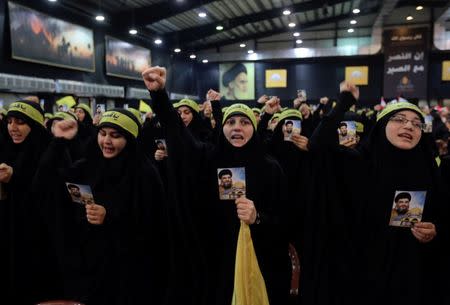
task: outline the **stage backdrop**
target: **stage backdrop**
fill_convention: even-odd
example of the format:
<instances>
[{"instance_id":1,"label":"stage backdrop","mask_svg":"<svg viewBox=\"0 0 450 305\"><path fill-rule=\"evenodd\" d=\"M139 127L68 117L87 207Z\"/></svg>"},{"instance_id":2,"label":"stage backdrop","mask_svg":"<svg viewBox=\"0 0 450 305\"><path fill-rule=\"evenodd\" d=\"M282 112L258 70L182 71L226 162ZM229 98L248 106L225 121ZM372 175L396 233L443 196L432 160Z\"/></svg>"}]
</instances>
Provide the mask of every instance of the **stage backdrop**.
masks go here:
<instances>
[{"instance_id":1,"label":"stage backdrop","mask_svg":"<svg viewBox=\"0 0 450 305\"><path fill-rule=\"evenodd\" d=\"M9 1L9 13L11 40L12 57L16 59L79 70L95 72L95 59L93 31L84 27L67 22L51 17L29 8Z\"/></svg>"},{"instance_id":2,"label":"stage backdrop","mask_svg":"<svg viewBox=\"0 0 450 305\"><path fill-rule=\"evenodd\" d=\"M151 66L151 53L149 49L143 48L109 36L105 36L105 49L106 71L107 75L133 79L142 80L141 74L146 68Z\"/></svg>"}]
</instances>

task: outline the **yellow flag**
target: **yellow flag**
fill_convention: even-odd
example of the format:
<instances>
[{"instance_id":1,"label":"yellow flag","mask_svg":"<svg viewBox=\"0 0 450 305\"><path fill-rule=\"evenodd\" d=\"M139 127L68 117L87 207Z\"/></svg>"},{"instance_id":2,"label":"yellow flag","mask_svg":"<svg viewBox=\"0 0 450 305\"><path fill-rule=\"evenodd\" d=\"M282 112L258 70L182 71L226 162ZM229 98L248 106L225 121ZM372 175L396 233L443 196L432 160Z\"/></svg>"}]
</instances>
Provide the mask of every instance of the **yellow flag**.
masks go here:
<instances>
[{"instance_id":1,"label":"yellow flag","mask_svg":"<svg viewBox=\"0 0 450 305\"><path fill-rule=\"evenodd\" d=\"M68 109L69 109L76 105L76 103L75 99L71 96L66 96L56 101L57 106L66 105Z\"/></svg>"},{"instance_id":2,"label":"yellow flag","mask_svg":"<svg viewBox=\"0 0 450 305\"><path fill-rule=\"evenodd\" d=\"M234 287L232 305L269 305L269 302L265 282L259 267L255 251L253 245L250 229L248 225L241 221L236 253Z\"/></svg>"},{"instance_id":3,"label":"yellow flag","mask_svg":"<svg viewBox=\"0 0 450 305\"><path fill-rule=\"evenodd\" d=\"M139 109L139 111L144 113L153 112L150 106L142 100L140 100Z\"/></svg>"}]
</instances>

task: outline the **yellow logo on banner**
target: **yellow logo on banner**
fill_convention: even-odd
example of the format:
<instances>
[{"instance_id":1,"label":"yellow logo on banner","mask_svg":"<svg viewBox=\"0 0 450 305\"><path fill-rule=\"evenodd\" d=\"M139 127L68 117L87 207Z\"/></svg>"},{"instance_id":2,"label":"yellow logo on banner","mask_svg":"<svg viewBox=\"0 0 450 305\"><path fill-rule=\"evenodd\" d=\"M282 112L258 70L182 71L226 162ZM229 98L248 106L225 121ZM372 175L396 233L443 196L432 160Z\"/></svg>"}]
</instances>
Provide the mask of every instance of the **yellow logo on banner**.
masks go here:
<instances>
[{"instance_id":1,"label":"yellow logo on banner","mask_svg":"<svg viewBox=\"0 0 450 305\"><path fill-rule=\"evenodd\" d=\"M443 61L442 64L442 81L450 81L450 61Z\"/></svg>"},{"instance_id":2,"label":"yellow logo on banner","mask_svg":"<svg viewBox=\"0 0 450 305\"><path fill-rule=\"evenodd\" d=\"M345 80L350 82L356 85L368 85L368 66L349 66L345 68Z\"/></svg>"},{"instance_id":3,"label":"yellow logo on banner","mask_svg":"<svg viewBox=\"0 0 450 305\"><path fill-rule=\"evenodd\" d=\"M266 88L286 88L287 86L287 70L285 69L277 69L275 70L267 70L265 71L266 83Z\"/></svg>"}]
</instances>

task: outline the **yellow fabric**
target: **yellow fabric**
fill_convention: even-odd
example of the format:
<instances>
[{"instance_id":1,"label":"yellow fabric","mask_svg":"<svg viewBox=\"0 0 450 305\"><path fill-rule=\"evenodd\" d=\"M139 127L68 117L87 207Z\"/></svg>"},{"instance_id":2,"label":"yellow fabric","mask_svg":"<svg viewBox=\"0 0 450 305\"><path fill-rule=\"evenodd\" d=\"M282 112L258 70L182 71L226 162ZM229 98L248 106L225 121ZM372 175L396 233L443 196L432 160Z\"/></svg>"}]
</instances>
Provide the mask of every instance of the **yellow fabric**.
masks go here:
<instances>
[{"instance_id":1,"label":"yellow fabric","mask_svg":"<svg viewBox=\"0 0 450 305\"><path fill-rule=\"evenodd\" d=\"M84 110L86 112L92 117L92 113L91 108L86 104L80 103L76 105L75 108L79 108Z\"/></svg>"},{"instance_id":2,"label":"yellow fabric","mask_svg":"<svg viewBox=\"0 0 450 305\"><path fill-rule=\"evenodd\" d=\"M151 107L146 103L142 100L140 100L139 107L139 111L145 113L152 112L153 114L153 111Z\"/></svg>"},{"instance_id":3,"label":"yellow fabric","mask_svg":"<svg viewBox=\"0 0 450 305\"><path fill-rule=\"evenodd\" d=\"M174 108L178 108L182 106L187 106L191 108L198 113L200 112L200 110L198 104L194 101L190 99L183 99L178 102L173 104Z\"/></svg>"},{"instance_id":4,"label":"yellow fabric","mask_svg":"<svg viewBox=\"0 0 450 305\"><path fill-rule=\"evenodd\" d=\"M75 99L71 96L66 96L56 101L57 106L66 105L68 109L69 109L76 105L76 103Z\"/></svg>"},{"instance_id":5,"label":"yellow fabric","mask_svg":"<svg viewBox=\"0 0 450 305\"><path fill-rule=\"evenodd\" d=\"M252 108L253 113L254 112L258 112L257 113L261 114L261 109L257 108Z\"/></svg>"},{"instance_id":6,"label":"yellow fabric","mask_svg":"<svg viewBox=\"0 0 450 305\"><path fill-rule=\"evenodd\" d=\"M108 111L103 114L99 124L100 125L103 123L111 123L120 127L132 134L136 139L139 131L139 127L137 123L132 119L126 115L122 113L115 111Z\"/></svg>"},{"instance_id":7,"label":"yellow fabric","mask_svg":"<svg viewBox=\"0 0 450 305\"><path fill-rule=\"evenodd\" d=\"M42 125L44 125L44 117L38 110L31 106L25 103L21 102L16 102L14 103L13 103L9 106L8 113L14 111L19 112L27 116L38 123Z\"/></svg>"},{"instance_id":8,"label":"yellow fabric","mask_svg":"<svg viewBox=\"0 0 450 305\"><path fill-rule=\"evenodd\" d=\"M390 113L394 111L401 110L410 110L414 111L420 115L422 120L424 120L425 116L421 110L415 105L411 103L407 102L396 102L398 103L393 103L386 106L377 116L377 121L378 121L385 116Z\"/></svg>"},{"instance_id":9,"label":"yellow fabric","mask_svg":"<svg viewBox=\"0 0 450 305\"><path fill-rule=\"evenodd\" d=\"M7 114L7 112L4 108L0 108L0 114L5 115Z\"/></svg>"},{"instance_id":10,"label":"yellow fabric","mask_svg":"<svg viewBox=\"0 0 450 305\"><path fill-rule=\"evenodd\" d=\"M44 117L47 119L51 119L55 116L51 113L45 113Z\"/></svg>"},{"instance_id":11,"label":"yellow fabric","mask_svg":"<svg viewBox=\"0 0 450 305\"><path fill-rule=\"evenodd\" d=\"M435 159L437 165L439 168L441 164L441 160L439 156L438 155Z\"/></svg>"},{"instance_id":12,"label":"yellow fabric","mask_svg":"<svg viewBox=\"0 0 450 305\"><path fill-rule=\"evenodd\" d=\"M287 109L281 113L279 117L279 121L280 121L289 117L295 117L301 120L302 120L302 116L301 112L295 109Z\"/></svg>"},{"instance_id":13,"label":"yellow fabric","mask_svg":"<svg viewBox=\"0 0 450 305\"><path fill-rule=\"evenodd\" d=\"M54 118L58 118L64 120L73 120L77 121L77 117L73 114L69 112L56 112L53 117Z\"/></svg>"},{"instance_id":14,"label":"yellow fabric","mask_svg":"<svg viewBox=\"0 0 450 305\"><path fill-rule=\"evenodd\" d=\"M255 130L257 129L257 125L256 118L251 108L244 104L238 103L236 103L227 108L223 116L222 124L224 124L227 119L231 116L235 114L241 114L248 117L250 119Z\"/></svg>"},{"instance_id":15,"label":"yellow fabric","mask_svg":"<svg viewBox=\"0 0 450 305\"><path fill-rule=\"evenodd\" d=\"M128 107L128 109L127 110L131 112L137 119L142 126L143 122L141 115L141 112L138 110L134 108Z\"/></svg>"},{"instance_id":16,"label":"yellow fabric","mask_svg":"<svg viewBox=\"0 0 450 305\"><path fill-rule=\"evenodd\" d=\"M356 131L359 133L363 133L364 131L364 125L362 123L358 122L356 122Z\"/></svg>"},{"instance_id":17,"label":"yellow fabric","mask_svg":"<svg viewBox=\"0 0 450 305\"><path fill-rule=\"evenodd\" d=\"M253 245L250 229L248 225L241 221L236 253L234 285L234 289L232 301L232 305L269 305L269 302L265 282L259 267L255 251Z\"/></svg>"}]
</instances>

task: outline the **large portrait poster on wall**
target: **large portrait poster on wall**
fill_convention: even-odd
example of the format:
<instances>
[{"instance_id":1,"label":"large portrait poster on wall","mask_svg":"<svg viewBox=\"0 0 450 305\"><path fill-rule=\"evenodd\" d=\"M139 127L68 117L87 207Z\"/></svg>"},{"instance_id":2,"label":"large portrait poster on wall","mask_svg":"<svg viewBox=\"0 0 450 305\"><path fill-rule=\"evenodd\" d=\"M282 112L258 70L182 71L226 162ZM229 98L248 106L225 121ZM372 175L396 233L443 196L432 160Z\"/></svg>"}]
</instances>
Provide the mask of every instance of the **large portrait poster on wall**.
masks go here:
<instances>
[{"instance_id":1,"label":"large portrait poster on wall","mask_svg":"<svg viewBox=\"0 0 450 305\"><path fill-rule=\"evenodd\" d=\"M427 92L427 71L428 67L427 54L427 28L400 28L393 30L384 30L383 43L385 56L384 77L384 98L392 98L400 96L407 98L426 98Z\"/></svg>"},{"instance_id":2,"label":"large portrait poster on wall","mask_svg":"<svg viewBox=\"0 0 450 305\"><path fill-rule=\"evenodd\" d=\"M146 68L151 66L151 55L150 50L117 39L106 35L106 71L107 75L133 79L142 80L141 74Z\"/></svg>"},{"instance_id":3,"label":"large portrait poster on wall","mask_svg":"<svg viewBox=\"0 0 450 305\"><path fill-rule=\"evenodd\" d=\"M255 68L254 63L225 63L219 65L220 80L220 92L226 100L251 100L255 99Z\"/></svg>"},{"instance_id":4,"label":"large portrait poster on wall","mask_svg":"<svg viewBox=\"0 0 450 305\"><path fill-rule=\"evenodd\" d=\"M13 2L8 2L10 26L12 57L16 59L91 72L95 72L95 58L93 32L89 29L45 15L39 12Z\"/></svg>"}]
</instances>

